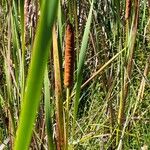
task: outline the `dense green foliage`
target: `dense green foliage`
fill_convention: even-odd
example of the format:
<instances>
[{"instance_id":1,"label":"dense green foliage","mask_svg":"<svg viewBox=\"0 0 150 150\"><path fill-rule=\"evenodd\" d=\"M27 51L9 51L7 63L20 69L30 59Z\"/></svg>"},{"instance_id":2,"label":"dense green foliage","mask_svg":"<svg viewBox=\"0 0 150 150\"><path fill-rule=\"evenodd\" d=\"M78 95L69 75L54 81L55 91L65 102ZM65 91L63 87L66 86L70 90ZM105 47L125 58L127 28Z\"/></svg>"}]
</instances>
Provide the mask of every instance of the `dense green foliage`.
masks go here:
<instances>
[{"instance_id":1,"label":"dense green foliage","mask_svg":"<svg viewBox=\"0 0 150 150\"><path fill-rule=\"evenodd\" d=\"M64 150L75 149L80 150L116 149L120 150L137 149L149 150L150 146L150 75L150 3L146 0L104 0L91 0L87 1L71 0L62 1L50 0L37 1L25 0L17 1L1 0L0 3L0 149L13 149L17 150L24 149L28 149L30 143L30 149L60 149ZM75 39L74 43L75 59L74 80L73 87L66 89L63 84L64 72L65 30L68 22L73 23Z\"/></svg>"}]
</instances>

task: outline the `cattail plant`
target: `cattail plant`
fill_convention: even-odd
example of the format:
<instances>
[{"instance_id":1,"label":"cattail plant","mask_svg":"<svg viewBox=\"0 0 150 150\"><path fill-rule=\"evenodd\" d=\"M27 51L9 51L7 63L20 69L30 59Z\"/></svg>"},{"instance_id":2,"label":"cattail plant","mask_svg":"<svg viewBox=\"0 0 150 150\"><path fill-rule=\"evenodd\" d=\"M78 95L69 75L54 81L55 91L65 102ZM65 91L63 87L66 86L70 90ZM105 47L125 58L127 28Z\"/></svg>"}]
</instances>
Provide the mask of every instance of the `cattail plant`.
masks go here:
<instances>
[{"instance_id":1,"label":"cattail plant","mask_svg":"<svg viewBox=\"0 0 150 150\"><path fill-rule=\"evenodd\" d=\"M125 16L125 20L129 19L131 8L131 0L126 0L126 7Z\"/></svg>"},{"instance_id":2,"label":"cattail plant","mask_svg":"<svg viewBox=\"0 0 150 150\"><path fill-rule=\"evenodd\" d=\"M71 23L68 23L66 30L66 38L65 42L66 40L65 47L65 71L64 80L64 84L66 88L70 88L72 85L73 81L73 77L74 63L74 37L73 28Z\"/></svg>"},{"instance_id":3,"label":"cattail plant","mask_svg":"<svg viewBox=\"0 0 150 150\"><path fill-rule=\"evenodd\" d=\"M7 149L22 150L33 149L37 150L42 149L54 150L87 149L149 149L150 145L149 127L150 93L149 95L150 59L149 53L150 47L150 0L129 0L117 1L91 0L87 1L67 0L46 0L42 1L30 0L23 0L19 1L15 0L0 0L0 34L0 65L0 149ZM63 70L62 64L64 64L64 72Z\"/></svg>"},{"instance_id":4,"label":"cattail plant","mask_svg":"<svg viewBox=\"0 0 150 150\"><path fill-rule=\"evenodd\" d=\"M66 29L65 50L65 64L64 81L64 85L66 88L66 135L65 139L66 141L65 145L65 149L68 149L68 136L69 120L69 109L70 93L70 89L73 83L73 79L74 63L74 34L73 27L71 23L68 23Z\"/></svg>"}]
</instances>

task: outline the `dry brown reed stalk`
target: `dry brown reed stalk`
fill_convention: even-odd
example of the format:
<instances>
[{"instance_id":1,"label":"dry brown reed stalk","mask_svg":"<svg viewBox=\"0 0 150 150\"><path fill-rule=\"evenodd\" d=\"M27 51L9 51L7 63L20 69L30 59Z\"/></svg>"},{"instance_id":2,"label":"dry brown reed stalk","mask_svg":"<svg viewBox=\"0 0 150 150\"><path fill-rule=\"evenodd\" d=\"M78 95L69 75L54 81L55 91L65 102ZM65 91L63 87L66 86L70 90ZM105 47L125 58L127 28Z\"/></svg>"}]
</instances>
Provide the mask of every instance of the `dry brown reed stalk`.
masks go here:
<instances>
[{"instance_id":1,"label":"dry brown reed stalk","mask_svg":"<svg viewBox=\"0 0 150 150\"><path fill-rule=\"evenodd\" d=\"M64 83L65 87L71 87L73 82L73 78L74 64L74 34L73 27L71 23L68 23L67 25L66 32L66 36L65 51L65 64L64 79Z\"/></svg>"},{"instance_id":2,"label":"dry brown reed stalk","mask_svg":"<svg viewBox=\"0 0 150 150\"><path fill-rule=\"evenodd\" d=\"M129 86L132 70L133 60L135 46L137 31L138 20L139 14L139 0L135 0L134 7L134 13L135 11L134 18L134 23L131 34L131 41L129 47L129 56L126 69L125 76L124 84L124 88L123 93L124 91L123 97L123 101L120 105L120 109L118 118L119 120L119 124L122 125L125 119L125 108L127 96L128 96Z\"/></svg>"},{"instance_id":3,"label":"dry brown reed stalk","mask_svg":"<svg viewBox=\"0 0 150 150\"><path fill-rule=\"evenodd\" d=\"M128 91L129 79L131 75L133 61L133 57L135 46L136 37L137 31L138 18L139 14L139 0L135 0L135 11L134 24L131 35L131 43L129 49L129 57L128 61L126 74L125 79L125 85L126 83L125 88L125 92L124 99L126 99Z\"/></svg>"},{"instance_id":4,"label":"dry brown reed stalk","mask_svg":"<svg viewBox=\"0 0 150 150\"><path fill-rule=\"evenodd\" d=\"M55 100L56 106L56 138L57 150L64 150L65 143L64 136L64 121L63 104L63 97L62 90L63 92L62 88L61 71L60 60L60 56L58 50L58 45L56 32L55 25L53 28L53 51L54 67L55 84L55 96L56 102Z\"/></svg>"},{"instance_id":5,"label":"dry brown reed stalk","mask_svg":"<svg viewBox=\"0 0 150 150\"><path fill-rule=\"evenodd\" d=\"M29 7L31 0L25 0L24 3L24 26L25 36L27 31L28 28L28 24L29 12Z\"/></svg>"},{"instance_id":6,"label":"dry brown reed stalk","mask_svg":"<svg viewBox=\"0 0 150 150\"><path fill-rule=\"evenodd\" d=\"M129 19L131 10L131 0L126 0L126 7L125 16L125 20Z\"/></svg>"},{"instance_id":7,"label":"dry brown reed stalk","mask_svg":"<svg viewBox=\"0 0 150 150\"><path fill-rule=\"evenodd\" d=\"M140 87L139 87L137 99L133 110L133 116L135 115L135 111L137 115L136 109L137 111L137 107L140 101L141 102L143 99L144 93L146 82L146 78L150 70L150 54L147 59L144 71L142 80L141 81Z\"/></svg>"},{"instance_id":8,"label":"dry brown reed stalk","mask_svg":"<svg viewBox=\"0 0 150 150\"><path fill-rule=\"evenodd\" d=\"M24 3L24 21L25 27L27 25L27 21L29 16L29 7L31 0L25 0Z\"/></svg>"},{"instance_id":9,"label":"dry brown reed stalk","mask_svg":"<svg viewBox=\"0 0 150 150\"><path fill-rule=\"evenodd\" d=\"M146 63L144 71L144 74L142 75L144 75L141 81L140 87L138 93L138 98L137 96L138 101L141 100L142 101L144 94L145 86L146 82L145 78L146 78L149 72L150 66L150 56L149 56Z\"/></svg>"},{"instance_id":10,"label":"dry brown reed stalk","mask_svg":"<svg viewBox=\"0 0 150 150\"><path fill-rule=\"evenodd\" d=\"M32 26L32 42L34 39L35 33L37 24L38 16L38 2L36 1L32 2L31 0L25 0L24 5L24 31L26 44L29 44L30 40L29 42L30 37L29 39L30 35L29 34L30 31L29 31Z\"/></svg>"},{"instance_id":11,"label":"dry brown reed stalk","mask_svg":"<svg viewBox=\"0 0 150 150\"><path fill-rule=\"evenodd\" d=\"M14 148L13 147L14 140L16 129L13 116L14 114L14 108L12 106L12 94L11 90L12 91L11 87L12 83L12 78L11 74L13 71L12 72L12 67L11 50L11 40L12 36L11 29L11 21L12 5L12 1L8 1L8 16L7 20L8 18L7 26L8 34L7 32L8 43L7 48L5 52L6 54L5 65L6 69L5 72L6 76L7 90L8 94L8 98L6 102L6 107L7 105L6 109L7 107L6 111L8 115L8 131L10 138L10 149Z\"/></svg>"},{"instance_id":12,"label":"dry brown reed stalk","mask_svg":"<svg viewBox=\"0 0 150 150\"><path fill-rule=\"evenodd\" d=\"M129 92L129 88L130 80L132 72L133 61L135 46L136 41L137 29L139 14L139 0L134 0L134 16L133 25L131 33L131 40L129 44L128 51L129 51L129 55L127 59L127 63L126 68L124 75L124 87L122 89L122 97L120 99L120 103L118 115L118 129L120 129L117 131L116 144L118 144L118 142L121 136L121 132L120 134L119 131L120 130L121 131L123 127L123 123L125 122L126 116L125 118L125 113L127 97ZM128 40L128 35L127 38Z\"/></svg>"},{"instance_id":13,"label":"dry brown reed stalk","mask_svg":"<svg viewBox=\"0 0 150 150\"><path fill-rule=\"evenodd\" d=\"M150 9L150 0L148 0L148 5Z\"/></svg>"}]
</instances>

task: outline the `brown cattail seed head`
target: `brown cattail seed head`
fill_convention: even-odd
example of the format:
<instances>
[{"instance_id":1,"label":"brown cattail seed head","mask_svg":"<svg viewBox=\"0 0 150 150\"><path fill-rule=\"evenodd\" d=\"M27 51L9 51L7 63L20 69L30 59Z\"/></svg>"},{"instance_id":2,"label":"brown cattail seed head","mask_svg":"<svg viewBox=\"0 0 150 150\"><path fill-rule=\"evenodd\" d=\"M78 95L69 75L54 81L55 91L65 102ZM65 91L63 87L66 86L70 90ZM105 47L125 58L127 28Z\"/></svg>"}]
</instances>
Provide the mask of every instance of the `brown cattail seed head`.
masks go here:
<instances>
[{"instance_id":1,"label":"brown cattail seed head","mask_svg":"<svg viewBox=\"0 0 150 150\"><path fill-rule=\"evenodd\" d=\"M69 23L68 22L66 29L65 45L65 66L64 79L64 83L65 87L71 87L73 82L73 78L74 66L74 35L73 26Z\"/></svg>"},{"instance_id":2,"label":"brown cattail seed head","mask_svg":"<svg viewBox=\"0 0 150 150\"><path fill-rule=\"evenodd\" d=\"M125 20L129 19L131 8L131 0L126 0L126 9L125 16Z\"/></svg>"}]
</instances>

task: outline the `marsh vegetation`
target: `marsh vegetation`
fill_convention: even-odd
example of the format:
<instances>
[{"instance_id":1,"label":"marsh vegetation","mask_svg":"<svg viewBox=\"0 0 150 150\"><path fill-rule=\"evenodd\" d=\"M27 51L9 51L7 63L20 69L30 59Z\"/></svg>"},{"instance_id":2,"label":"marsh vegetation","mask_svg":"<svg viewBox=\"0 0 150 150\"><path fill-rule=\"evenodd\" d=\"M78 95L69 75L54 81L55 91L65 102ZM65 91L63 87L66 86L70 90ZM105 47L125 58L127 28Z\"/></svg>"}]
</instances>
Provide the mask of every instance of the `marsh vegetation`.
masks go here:
<instances>
[{"instance_id":1,"label":"marsh vegetation","mask_svg":"<svg viewBox=\"0 0 150 150\"><path fill-rule=\"evenodd\" d=\"M0 3L0 149L29 150L27 149L44 150L99 150L113 149L122 150L137 149L148 150L150 147L150 63L150 1L144 0L66 0L22 0L18 1L14 0L1 0Z\"/></svg>"}]
</instances>

